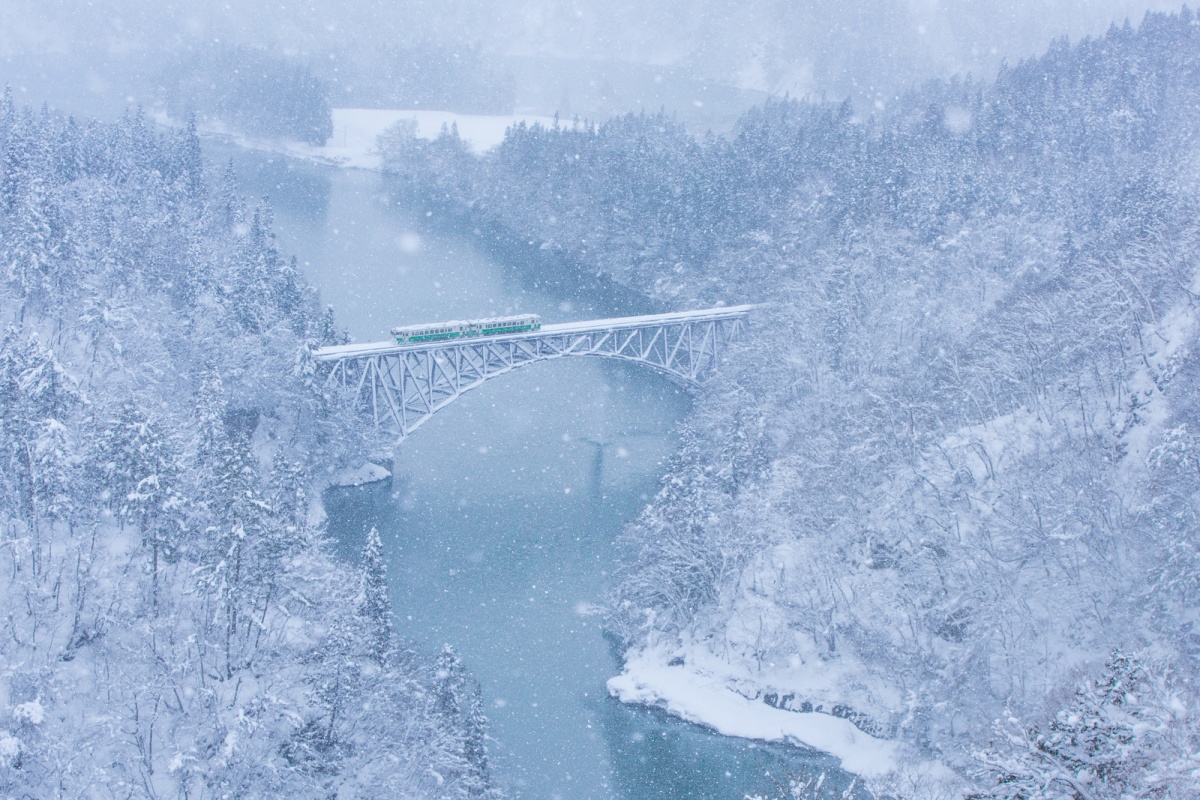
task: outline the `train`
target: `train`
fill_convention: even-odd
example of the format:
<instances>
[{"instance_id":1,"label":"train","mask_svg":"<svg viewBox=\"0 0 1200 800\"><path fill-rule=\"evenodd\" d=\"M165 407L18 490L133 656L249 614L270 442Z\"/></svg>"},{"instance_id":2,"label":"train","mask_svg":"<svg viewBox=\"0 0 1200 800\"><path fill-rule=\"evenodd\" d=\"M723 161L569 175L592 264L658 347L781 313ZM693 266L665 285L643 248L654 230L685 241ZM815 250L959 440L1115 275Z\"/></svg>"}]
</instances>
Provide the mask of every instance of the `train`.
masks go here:
<instances>
[{"instance_id":1,"label":"train","mask_svg":"<svg viewBox=\"0 0 1200 800\"><path fill-rule=\"evenodd\" d=\"M398 344L452 340L456 339L536 331L541 328L541 317L536 314L521 314L472 320L419 324L391 328L391 333Z\"/></svg>"}]
</instances>

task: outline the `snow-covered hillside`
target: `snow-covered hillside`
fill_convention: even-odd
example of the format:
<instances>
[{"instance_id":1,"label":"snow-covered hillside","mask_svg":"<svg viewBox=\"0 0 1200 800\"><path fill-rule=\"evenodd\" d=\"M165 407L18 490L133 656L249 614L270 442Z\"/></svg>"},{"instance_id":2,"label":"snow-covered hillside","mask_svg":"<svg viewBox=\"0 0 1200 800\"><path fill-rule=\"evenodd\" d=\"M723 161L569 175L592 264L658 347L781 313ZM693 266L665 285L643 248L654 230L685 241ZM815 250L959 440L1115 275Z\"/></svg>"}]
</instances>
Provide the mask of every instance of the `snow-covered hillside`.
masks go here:
<instances>
[{"instance_id":1,"label":"snow-covered hillside","mask_svg":"<svg viewBox=\"0 0 1200 800\"><path fill-rule=\"evenodd\" d=\"M298 796L487 797L490 787L476 692L453 651L428 660L406 651L393 636L379 536L370 537L361 568L351 568L329 553L314 502L340 468L361 465L374 440L314 378L313 347L346 342L313 291L275 247L269 207L247 208L230 175L208 170L193 131L161 136L137 113L109 126L15 108L9 91L0 107L0 518L0 795L19 797Z\"/></svg>"},{"instance_id":2,"label":"snow-covered hillside","mask_svg":"<svg viewBox=\"0 0 1200 800\"><path fill-rule=\"evenodd\" d=\"M742 697L796 716L824 712L903 746L902 762L936 760L956 770L960 789L994 797L1189 795L1200 776L1197 493L1200 374L1195 326L1200 194L1195 179L1200 27L1188 10L1072 45L1060 41L1043 57L1003 71L993 86L958 80L925 86L880 118L860 120L847 105L778 101L749 112L729 137L697 141L665 115L636 115L576 129L518 128L481 160L464 157L449 143L394 148L384 163L443 205L546 266L545 251L612 276L671 305L759 301L750 334L732 349L684 431L683 446L655 500L625 534L626 556L609 623L627 646L627 670L610 685L615 693L733 731L720 708ZM909 796L946 790L946 773L901 770L875 787ZM767 714L762 736L807 736ZM686 685L714 692L712 705L688 696Z\"/></svg>"}]
</instances>

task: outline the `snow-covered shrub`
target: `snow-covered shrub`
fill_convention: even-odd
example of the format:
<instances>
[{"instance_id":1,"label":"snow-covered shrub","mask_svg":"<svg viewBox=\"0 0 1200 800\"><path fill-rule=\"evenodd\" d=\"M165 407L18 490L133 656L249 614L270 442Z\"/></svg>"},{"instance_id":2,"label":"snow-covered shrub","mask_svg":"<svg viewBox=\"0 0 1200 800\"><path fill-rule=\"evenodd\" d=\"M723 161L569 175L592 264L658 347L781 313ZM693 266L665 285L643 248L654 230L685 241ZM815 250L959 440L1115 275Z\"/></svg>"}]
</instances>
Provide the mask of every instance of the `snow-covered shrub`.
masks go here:
<instances>
[{"instance_id":1,"label":"snow-covered shrub","mask_svg":"<svg viewBox=\"0 0 1200 800\"><path fill-rule=\"evenodd\" d=\"M1009 800L1072 800L1083 797L1098 800L1134 797L1191 798L1200 784L1200 696L1194 683L1163 662L1117 653L1109 660L1101 674L1080 684L1065 704L1040 723L1029 724L1009 715L994 724L995 742L975 754L987 797Z\"/></svg>"}]
</instances>

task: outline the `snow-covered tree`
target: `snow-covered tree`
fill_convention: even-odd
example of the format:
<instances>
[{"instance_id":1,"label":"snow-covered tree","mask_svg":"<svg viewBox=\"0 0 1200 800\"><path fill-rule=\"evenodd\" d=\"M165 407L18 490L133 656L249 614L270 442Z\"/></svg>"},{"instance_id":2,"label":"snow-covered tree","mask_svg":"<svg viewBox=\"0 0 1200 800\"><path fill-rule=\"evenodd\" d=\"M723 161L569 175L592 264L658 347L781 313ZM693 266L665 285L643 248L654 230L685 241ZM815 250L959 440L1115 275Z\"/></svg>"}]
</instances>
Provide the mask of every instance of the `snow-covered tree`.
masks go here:
<instances>
[{"instance_id":1,"label":"snow-covered tree","mask_svg":"<svg viewBox=\"0 0 1200 800\"><path fill-rule=\"evenodd\" d=\"M443 718L429 700L435 681L421 657L377 659L381 638L360 613L362 574L335 559L309 513L319 473L362 455L373 434L324 394L311 344L336 326L291 264L278 253L265 209L244 229L244 209L231 173L213 181L192 130L160 135L136 112L109 126L14 109L10 92L0 106L0 264L0 541L0 607L5 608L0 650L0 794L36 798L107 790L141 795L327 797L344 789L362 796L463 797L480 782L462 768L461 720ZM371 592L376 615L385 619L386 593ZM441 787L430 770L447 763Z\"/></svg>"},{"instance_id":2,"label":"snow-covered tree","mask_svg":"<svg viewBox=\"0 0 1200 800\"><path fill-rule=\"evenodd\" d=\"M385 664L394 652L392 610L387 578L387 571L381 538L376 527L371 526L363 552L362 581L362 598L358 609L370 631L372 656L381 664Z\"/></svg>"},{"instance_id":3,"label":"snow-covered tree","mask_svg":"<svg viewBox=\"0 0 1200 800\"><path fill-rule=\"evenodd\" d=\"M433 694L434 709L459 732L458 743L465 767L464 774L459 776L469 797L486 797L491 795L485 731L487 720L483 713L479 686L467 672L454 648L447 643L436 661Z\"/></svg>"},{"instance_id":4,"label":"snow-covered tree","mask_svg":"<svg viewBox=\"0 0 1200 800\"><path fill-rule=\"evenodd\" d=\"M987 796L1009 800L1099 800L1143 796L1180 799L1191 795L1200 772L1200 738L1195 734L1196 715L1200 710L1194 687L1178 678L1175 670L1160 662L1148 662L1124 653L1114 653L1098 677L1082 682L1067 703L1042 724L1026 724L1010 714L995 723L994 733L1000 738L990 748L976 753L987 788Z\"/></svg>"}]
</instances>

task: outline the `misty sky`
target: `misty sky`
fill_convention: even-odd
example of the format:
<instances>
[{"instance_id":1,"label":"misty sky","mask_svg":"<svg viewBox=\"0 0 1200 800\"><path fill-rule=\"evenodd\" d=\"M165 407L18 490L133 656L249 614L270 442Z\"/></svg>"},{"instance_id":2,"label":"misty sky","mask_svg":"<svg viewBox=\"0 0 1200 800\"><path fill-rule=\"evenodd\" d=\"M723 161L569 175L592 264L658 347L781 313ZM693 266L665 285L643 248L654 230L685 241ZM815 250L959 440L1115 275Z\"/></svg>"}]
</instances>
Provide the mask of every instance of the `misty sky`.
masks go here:
<instances>
[{"instance_id":1,"label":"misty sky","mask_svg":"<svg viewBox=\"0 0 1200 800\"><path fill-rule=\"evenodd\" d=\"M488 53L622 60L683 68L695 77L782 94L868 97L892 93L930 77L967 72L989 79L1002 59L1013 61L1042 51L1053 37L1100 34L1114 21L1139 21L1147 9L1177 11L1181 5L1170 0L1020 0L1003 4L970 0L824 0L806 3L775 0L521 0L506 3L483 0L327 0L320 2L195 2L131 0L61 1L0 0L0 53L60 52L85 48L128 53L146 49L177 48L202 39L232 40L289 52L326 55L331 50L420 41L480 43Z\"/></svg>"}]
</instances>

